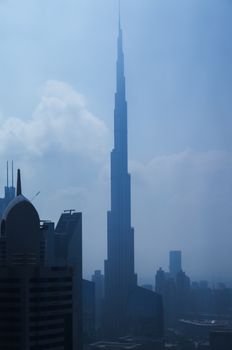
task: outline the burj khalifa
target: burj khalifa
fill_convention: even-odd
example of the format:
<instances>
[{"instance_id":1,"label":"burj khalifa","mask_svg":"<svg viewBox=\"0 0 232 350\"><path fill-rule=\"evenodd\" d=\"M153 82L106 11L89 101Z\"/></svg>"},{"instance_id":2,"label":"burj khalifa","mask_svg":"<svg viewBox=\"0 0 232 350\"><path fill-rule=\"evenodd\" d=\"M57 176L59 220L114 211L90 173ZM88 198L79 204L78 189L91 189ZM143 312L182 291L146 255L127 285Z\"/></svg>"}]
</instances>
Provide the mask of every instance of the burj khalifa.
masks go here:
<instances>
[{"instance_id":1,"label":"burj khalifa","mask_svg":"<svg viewBox=\"0 0 232 350\"><path fill-rule=\"evenodd\" d=\"M128 297L131 291L133 291L137 284L137 277L134 271L134 230L131 224L131 179L128 170L128 142L127 119L127 107L124 65L123 36L120 18L119 19L119 29L117 45L116 90L115 97L114 120L114 147L111 153L111 209L107 214L107 259L105 262L105 326L107 334L112 337L116 337L124 334L126 329L126 309Z\"/></svg>"}]
</instances>

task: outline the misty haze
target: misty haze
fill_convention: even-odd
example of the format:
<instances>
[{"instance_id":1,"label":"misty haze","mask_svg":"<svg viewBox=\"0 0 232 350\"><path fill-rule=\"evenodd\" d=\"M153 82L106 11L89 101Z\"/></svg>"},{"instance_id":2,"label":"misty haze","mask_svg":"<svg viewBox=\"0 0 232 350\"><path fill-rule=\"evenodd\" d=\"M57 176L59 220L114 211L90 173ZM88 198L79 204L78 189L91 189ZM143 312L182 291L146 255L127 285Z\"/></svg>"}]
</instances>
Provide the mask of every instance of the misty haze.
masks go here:
<instances>
[{"instance_id":1,"label":"misty haze","mask_svg":"<svg viewBox=\"0 0 232 350\"><path fill-rule=\"evenodd\" d=\"M156 328L156 337L162 338L167 329L175 329L177 320L204 319L203 314L212 321L227 320L232 330L232 270L231 257L232 235L232 87L232 1L226 0L121 0L120 10L117 0L1 0L0 5L1 76L0 91L0 198L1 237L6 239L2 245L6 260L11 250L16 254L25 254L8 244L5 233L8 226L9 237L16 237L18 219L7 226L12 208L20 204L16 217L32 215L31 230L44 232L44 258L49 268L75 266L73 276L78 299L70 311L82 303L79 291L87 295L83 302L83 310L89 306L89 300L100 293L96 281L104 280L104 308L95 303L94 326L84 334L89 343L128 335L128 329L143 328L140 324L125 323L138 311L136 307L155 310L154 324L147 326ZM82 329L78 328L72 349L70 344L61 349L80 350L82 346ZM30 242L35 259L39 258L39 242ZM63 269L60 276L66 281L71 278L71 271ZM74 238L63 241L64 226ZM70 243L70 256L66 257L60 252ZM58 278L49 270L40 278ZM46 240L46 229L58 236ZM77 256L74 247L78 244L84 248ZM80 324L80 317L75 314L73 324ZM79 290L76 281L82 281L82 269L84 281ZM64 330L65 339L74 336ZM181 287L184 294L178 293L178 282Z\"/></svg>"}]
</instances>

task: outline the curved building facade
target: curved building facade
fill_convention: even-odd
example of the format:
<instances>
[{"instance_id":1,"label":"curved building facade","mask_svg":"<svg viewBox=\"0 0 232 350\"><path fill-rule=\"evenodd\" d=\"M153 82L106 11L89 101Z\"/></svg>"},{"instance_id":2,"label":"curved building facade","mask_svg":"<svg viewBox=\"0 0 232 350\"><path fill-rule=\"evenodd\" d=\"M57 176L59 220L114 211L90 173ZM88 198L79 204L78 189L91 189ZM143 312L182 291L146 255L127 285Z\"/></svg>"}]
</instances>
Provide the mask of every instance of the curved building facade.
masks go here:
<instances>
[{"instance_id":1,"label":"curved building facade","mask_svg":"<svg viewBox=\"0 0 232 350\"><path fill-rule=\"evenodd\" d=\"M0 349L9 350L73 350L73 336L72 332L73 314L73 270L67 268L45 267L43 261L41 261L41 248L43 240L39 216L32 203L25 198L21 193L21 189L20 172L18 175L19 180L18 187L17 196L9 205L3 214L1 224L1 235L0 240L1 248L0 253L1 257L0 262Z\"/></svg>"}]
</instances>

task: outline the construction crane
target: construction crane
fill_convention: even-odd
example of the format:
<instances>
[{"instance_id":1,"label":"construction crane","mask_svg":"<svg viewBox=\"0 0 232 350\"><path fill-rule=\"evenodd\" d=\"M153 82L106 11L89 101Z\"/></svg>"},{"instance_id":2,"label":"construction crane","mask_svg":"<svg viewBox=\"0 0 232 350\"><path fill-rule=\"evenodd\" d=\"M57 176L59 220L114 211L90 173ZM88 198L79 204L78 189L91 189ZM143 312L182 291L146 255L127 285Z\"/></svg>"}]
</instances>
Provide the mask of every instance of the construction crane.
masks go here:
<instances>
[{"instance_id":1,"label":"construction crane","mask_svg":"<svg viewBox=\"0 0 232 350\"><path fill-rule=\"evenodd\" d=\"M33 197L32 196L31 203L38 195L39 197L40 192L39 190Z\"/></svg>"}]
</instances>

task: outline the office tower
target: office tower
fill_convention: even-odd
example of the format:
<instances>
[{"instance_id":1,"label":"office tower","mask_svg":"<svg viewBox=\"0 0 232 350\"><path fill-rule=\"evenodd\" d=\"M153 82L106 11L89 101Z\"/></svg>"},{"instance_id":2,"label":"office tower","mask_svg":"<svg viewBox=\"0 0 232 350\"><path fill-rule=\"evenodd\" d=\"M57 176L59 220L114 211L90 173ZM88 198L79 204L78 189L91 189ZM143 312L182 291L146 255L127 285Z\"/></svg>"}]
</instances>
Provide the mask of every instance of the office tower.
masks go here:
<instances>
[{"instance_id":1,"label":"office tower","mask_svg":"<svg viewBox=\"0 0 232 350\"><path fill-rule=\"evenodd\" d=\"M138 337L163 338L163 327L163 307L162 296L159 295L147 289L137 286L129 296L127 303L127 320L128 324L127 329L128 334Z\"/></svg>"},{"instance_id":2,"label":"office tower","mask_svg":"<svg viewBox=\"0 0 232 350\"><path fill-rule=\"evenodd\" d=\"M180 272L182 270L181 263L181 251L170 251L169 256L169 267L171 276L175 278L178 272Z\"/></svg>"},{"instance_id":3,"label":"office tower","mask_svg":"<svg viewBox=\"0 0 232 350\"><path fill-rule=\"evenodd\" d=\"M102 317L103 317L102 313L103 309L104 289L104 276L101 272L101 270L96 270L92 276L92 281L94 282L95 286L95 326L96 330L99 330L101 328L102 324Z\"/></svg>"},{"instance_id":4,"label":"office tower","mask_svg":"<svg viewBox=\"0 0 232 350\"><path fill-rule=\"evenodd\" d=\"M82 335L83 331L82 316L82 213L75 212L75 210L66 210L61 215L56 226L56 228L52 222L44 221L43 224L47 250L46 259L48 266L71 267L74 271L73 296L73 318L74 349L78 350L82 348Z\"/></svg>"},{"instance_id":5,"label":"office tower","mask_svg":"<svg viewBox=\"0 0 232 350\"><path fill-rule=\"evenodd\" d=\"M156 292L161 295L163 299L164 311L164 319L165 327L172 327L176 325L177 313L177 302L176 283L175 279L168 273L167 273L162 269L160 267L156 274L155 281L156 279L155 288Z\"/></svg>"},{"instance_id":6,"label":"office tower","mask_svg":"<svg viewBox=\"0 0 232 350\"><path fill-rule=\"evenodd\" d=\"M163 295L165 294L166 285L166 281L167 279L165 271L161 268L158 268L160 269L156 272L155 281L155 290L158 294Z\"/></svg>"},{"instance_id":7,"label":"office tower","mask_svg":"<svg viewBox=\"0 0 232 350\"><path fill-rule=\"evenodd\" d=\"M41 262L41 232L39 215L31 202L22 195L21 188L20 172L18 170L17 189L17 195L8 206L4 212L1 220L0 283L0 349L9 350L43 350L47 349L54 350L73 350L72 317L73 319L73 272L71 268L61 267L44 267L44 261Z\"/></svg>"},{"instance_id":8,"label":"office tower","mask_svg":"<svg viewBox=\"0 0 232 350\"><path fill-rule=\"evenodd\" d=\"M83 279L82 282L82 286L83 286L82 290L83 304L83 333L84 343L88 343L94 339L95 333L95 286L94 282L87 280Z\"/></svg>"},{"instance_id":9,"label":"office tower","mask_svg":"<svg viewBox=\"0 0 232 350\"><path fill-rule=\"evenodd\" d=\"M182 271L181 271L177 273L176 278L177 301L177 307L179 316L183 317L189 312L190 306L190 278Z\"/></svg>"},{"instance_id":10,"label":"office tower","mask_svg":"<svg viewBox=\"0 0 232 350\"><path fill-rule=\"evenodd\" d=\"M123 45L123 38L120 20L119 21L119 28L117 54L117 64L116 87L114 117L114 148L111 154L111 209L108 213L107 218L107 259L105 262L105 317L106 321L105 325L107 336L114 336L124 334L126 326L126 321L125 317L126 305L129 293L134 289L137 283L134 268L134 230L131 226L131 192L130 175L128 171L127 127L127 105L125 91L124 60Z\"/></svg>"},{"instance_id":11,"label":"office tower","mask_svg":"<svg viewBox=\"0 0 232 350\"><path fill-rule=\"evenodd\" d=\"M7 169L6 167L7 173L7 184L4 189L4 197L2 198L0 198L0 219L4 211L8 205L15 197L14 177L14 167L13 162L12 160L11 171L11 187L9 184L9 170L8 161L7 164Z\"/></svg>"}]
</instances>

